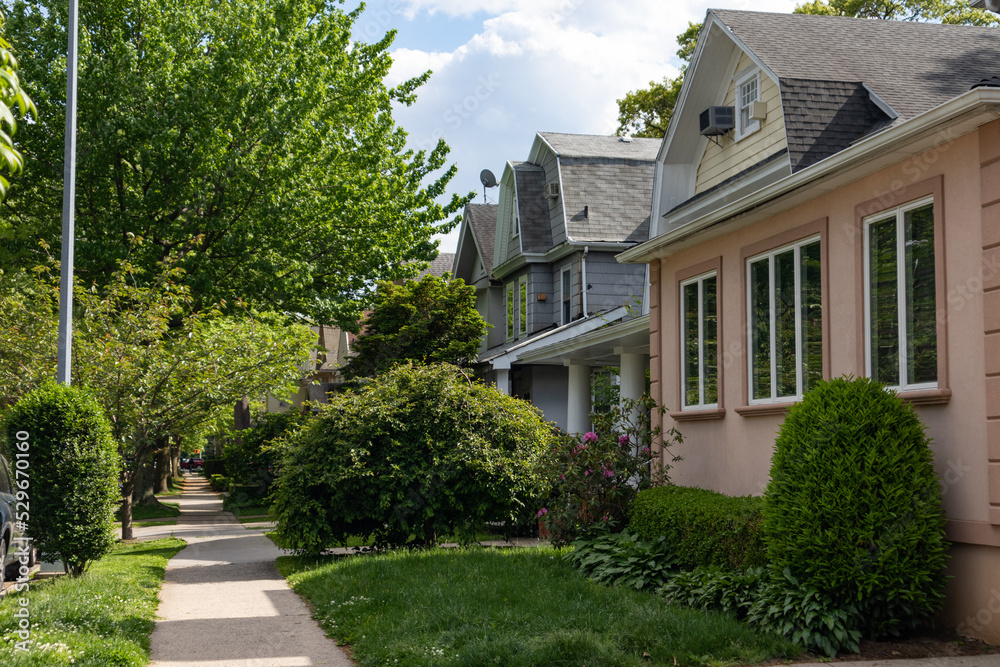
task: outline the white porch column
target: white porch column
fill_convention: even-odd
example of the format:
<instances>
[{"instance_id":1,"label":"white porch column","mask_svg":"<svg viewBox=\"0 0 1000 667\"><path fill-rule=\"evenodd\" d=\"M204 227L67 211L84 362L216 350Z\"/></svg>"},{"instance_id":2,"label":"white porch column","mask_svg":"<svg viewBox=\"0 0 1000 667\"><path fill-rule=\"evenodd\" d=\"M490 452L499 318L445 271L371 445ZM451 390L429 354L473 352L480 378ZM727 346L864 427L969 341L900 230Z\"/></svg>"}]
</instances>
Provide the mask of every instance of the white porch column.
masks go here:
<instances>
[{"instance_id":1,"label":"white porch column","mask_svg":"<svg viewBox=\"0 0 1000 667\"><path fill-rule=\"evenodd\" d=\"M581 433L589 431L591 426L590 418L591 404L590 366L579 362L566 362L568 369L568 381L567 414L566 426L569 433Z\"/></svg>"},{"instance_id":2,"label":"white porch column","mask_svg":"<svg viewBox=\"0 0 1000 667\"><path fill-rule=\"evenodd\" d=\"M493 367L496 374L496 386L499 391L506 395L510 395L510 385L509 378L510 362L506 359L498 359L493 362Z\"/></svg>"},{"instance_id":3,"label":"white porch column","mask_svg":"<svg viewBox=\"0 0 1000 667\"><path fill-rule=\"evenodd\" d=\"M618 348L614 351L620 356L620 397L623 403L625 399L638 400L645 392L645 375L647 364L646 355L627 352L622 348ZM629 417L631 422L635 424L635 419L638 415L638 410L633 410Z\"/></svg>"}]
</instances>

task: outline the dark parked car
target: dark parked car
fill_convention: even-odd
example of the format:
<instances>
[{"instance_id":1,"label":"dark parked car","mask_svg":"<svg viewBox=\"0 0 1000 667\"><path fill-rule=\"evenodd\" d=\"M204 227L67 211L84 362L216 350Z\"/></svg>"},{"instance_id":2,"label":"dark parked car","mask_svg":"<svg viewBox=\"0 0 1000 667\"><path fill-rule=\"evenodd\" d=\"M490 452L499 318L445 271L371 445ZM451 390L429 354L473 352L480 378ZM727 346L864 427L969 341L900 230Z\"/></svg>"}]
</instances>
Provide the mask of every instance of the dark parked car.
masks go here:
<instances>
[{"instance_id":1,"label":"dark parked car","mask_svg":"<svg viewBox=\"0 0 1000 667\"><path fill-rule=\"evenodd\" d=\"M21 544L18 539L22 533L17 520L18 514L27 515L27 502L18 503L16 496L16 479L6 458L0 454L0 586L4 580L9 569L11 575L15 574L20 565L17 552ZM27 565L33 566L35 561L35 549L31 547L28 551L28 560Z\"/></svg>"}]
</instances>

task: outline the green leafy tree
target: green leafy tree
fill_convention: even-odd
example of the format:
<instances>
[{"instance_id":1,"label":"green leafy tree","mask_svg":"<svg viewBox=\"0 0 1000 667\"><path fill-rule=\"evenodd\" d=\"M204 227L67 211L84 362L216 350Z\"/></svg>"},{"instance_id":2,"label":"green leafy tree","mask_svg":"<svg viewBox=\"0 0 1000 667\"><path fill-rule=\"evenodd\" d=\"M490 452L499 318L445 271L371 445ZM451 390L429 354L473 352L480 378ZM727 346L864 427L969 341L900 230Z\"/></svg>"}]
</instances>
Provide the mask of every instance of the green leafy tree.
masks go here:
<instances>
[{"instance_id":1,"label":"green leafy tree","mask_svg":"<svg viewBox=\"0 0 1000 667\"><path fill-rule=\"evenodd\" d=\"M970 8L966 0L815 0L797 6L794 12L804 14L844 16L865 18L936 22L985 26L1000 26L1000 17L988 11ZM687 30L678 37L679 48L677 54L684 64L679 76L675 78L664 77L661 82L651 80L649 88L629 92L618 101L619 113L617 135L630 134L641 137L664 137L678 96L687 66L693 54L702 25L690 22Z\"/></svg>"},{"instance_id":2,"label":"green leafy tree","mask_svg":"<svg viewBox=\"0 0 1000 667\"><path fill-rule=\"evenodd\" d=\"M179 269L164 269L143 282L127 263L112 276L109 286L88 288L79 281L74 291L76 309L73 366L73 381L91 387L111 418L112 432L125 462L121 479L123 539L131 538L131 507L138 476L152 467L154 455L169 445L169 436L186 434L204 427L244 395L285 394L302 373L301 367L309 361L315 337L307 326L292 324L277 316L247 311L237 318L206 307L195 311L192 297ZM0 356L0 393L11 403L31 382L55 376L58 280L41 271L32 280L21 275L16 283L33 285L26 296L13 288L0 293L0 335L7 341L24 336L25 329L10 331L9 326L32 326L28 332L41 338L36 342L24 342L14 354ZM31 380L18 377L24 368L32 368Z\"/></svg>"},{"instance_id":3,"label":"green leafy tree","mask_svg":"<svg viewBox=\"0 0 1000 667\"><path fill-rule=\"evenodd\" d=\"M429 72L389 88L384 82L393 61L388 52L394 33L371 45L353 41L350 32L361 8L347 13L330 0L251 0L219 3L215 0L105 0L80 4L76 271L88 281L103 281L123 259L150 275L163 260L185 270L184 280L198 306L241 300L258 309L302 313L324 323L354 323L374 281L412 276L418 268L408 260L430 260L436 252L432 234L450 229L467 198L453 196L447 204L438 204L457 169L446 164L448 148L442 140L430 152L407 150L405 131L392 120L394 104L410 105ZM0 224L0 266L32 267L45 258L38 241L59 238L64 131L66 8L64 0L13 0L7 28L22 48L21 69L37 85L38 123L22 128L34 164L31 188L20 189L9 204L18 215Z\"/></svg>"},{"instance_id":4,"label":"green leafy tree","mask_svg":"<svg viewBox=\"0 0 1000 667\"><path fill-rule=\"evenodd\" d=\"M13 110L16 107L22 117L30 113L38 115L34 105L23 88L17 74L18 63L11 50L11 45L2 37L4 17L0 13L0 168L12 176L23 171L24 165L23 157L13 143L13 136L17 129L16 119ZM10 181L0 172L0 201L6 196Z\"/></svg>"},{"instance_id":5,"label":"green leafy tree","mask_svg":"<svg viewBox=\"0 0 1000 667\"><path fill-rule=\"evenodd\" d=\"M486 522L503 522L508 530L530 510L539 487L535 463L542 451L551 446L551 430L534 407L481 382L472 380L459 368L446 364L423 366L407 364L380 375L359 391L337 394L312 424L290 443L278 483L275 507L279 542L302 553L315 554L353 535L372 536L381 544L434 543L438 535L458 533L467 540Z\"/></svg>"},{"instance_id":6,"label":"green leafy tree","mask_svg":"<svg viewBox=\"0 0 1000 667\"><path fill-rule=\"evenodd\" d=\"M26 532L35 542L44 560L62 560L67 572L75 576L82 575L89 563L108 553L114 544L113 525L115 508L118 498L118 478L121 462L105 412L91 393L80 388L50 383L23 397L4 419L4 430L8 452L19 461L28 461L28 485L22 507L31 507Z\"/></svg>"},{"instance_id":7,"label":"green leafy tree","mask_svg":"<svg viewBox=\"0 0 1000 667\"><path fill-rule=\"evenodd\" d=\"M386 371L399 362L410 360L420 363L448 363L461 366L474 362L488 325L476 309L475 289L460 279L450 280L428 275L418 282L411 280L402 285L383 283L379 285L371 311L362 324L362 333L353 346L356 355L345 368L350 377L370 377Z\"/></svg>"}]
</instances>

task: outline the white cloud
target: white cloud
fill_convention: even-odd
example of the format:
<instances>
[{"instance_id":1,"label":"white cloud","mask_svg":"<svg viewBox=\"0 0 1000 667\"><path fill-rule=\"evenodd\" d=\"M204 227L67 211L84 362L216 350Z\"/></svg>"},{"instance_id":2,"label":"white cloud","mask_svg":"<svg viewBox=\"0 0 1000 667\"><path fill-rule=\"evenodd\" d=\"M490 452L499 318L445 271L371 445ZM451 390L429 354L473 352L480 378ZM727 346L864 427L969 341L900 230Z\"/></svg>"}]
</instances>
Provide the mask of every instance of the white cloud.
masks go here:
<instances>
[{"instance_id":1,"label":"white cloud","mask_svg":"<svg viewBox=\"0 0 1000 667\"><path fill-rule=\"evenodd\" d=\"M396 48L390 84L433 69L434 75L419 92L416 105L398 111L396 120L409 131L412 146L427 149L443 136L452 149L451 159L460 167L451 191L457 192L482 191L477 175L485 167L500 175L506 160L525 160L536 130L605 134L613 133L617 125L617 100L630 90L646 87L650 81L676 76L681 63L676 57L676 36L686 29L689 21L701 22L710 2L663 2L659 0L489 0L388 0L388 10L409 20L396 25L402 38L408 30L451 30L455 25L466 26L467 34L442 33L457 48L426 50ZM732 9L791 12L795 0L738 0L728 3ZM368 23L387 27L391 17L382 6ZM453 232L442 245L442 251L453 251L457 238Z\"/></svg>"}]
</instances>

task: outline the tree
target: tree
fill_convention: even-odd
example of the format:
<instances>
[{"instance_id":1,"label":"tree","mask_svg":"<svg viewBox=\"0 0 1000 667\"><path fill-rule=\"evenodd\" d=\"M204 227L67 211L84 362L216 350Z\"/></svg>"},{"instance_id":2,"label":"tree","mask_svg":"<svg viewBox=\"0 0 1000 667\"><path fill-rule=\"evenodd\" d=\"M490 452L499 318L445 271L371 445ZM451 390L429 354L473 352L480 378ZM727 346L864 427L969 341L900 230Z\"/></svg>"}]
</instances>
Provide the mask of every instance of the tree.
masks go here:
<instances>
[{"instance_id":1,"label":"tree","mask_svg":"<svg viewBox=\"0 0 1000 667\"><path fill-rule=\"evenodd\" d=\"M460 279L448 280L428 275L418 282L410 280L403 285L380 283L372 309L362 325L362 333L354 345L355 356L345 369L350 377L370 377L386 371L399 362L410 360L420 363L448 363L461 366L474 362L488 325L476 309L475 289Z\"/></svg>"},{"instance_id":2,"label":"tree","mask_svg":"<svg viewBox=\"0 0 1000 667\"><path fill-rule=\"evenodd\" d=\"M73 368L74 381L90 387L111 418L112 432L125 462L121 480L123 540L131 537L131 504L138 476L152 465L154 455L168 445L171 434L181 436L203 427L244 395L284 394L301 375L301 367L309 361L315 337L308 327L273 315L245 311L241 317L227 316L217 309L194 309L194 301L179 269L163 269L151 277L137 276L135 268L125 263L106 286L88 288L79 281L74 291L76 310ZM33 323L27 333L39 336L39 342L21 344L12 353L0 356L0 393L11 403L33 381L54 377L57 323L57 280L42 270L34 278L18 277L17 283L31 285L26 297L13 288L0 293L0 332L3 340L15 340L24 335L26 323ZM25 367L33 370L28 381L18 377Z\"/></svg>"},{"instance_id":3,"label":"tree","mask_svg":"<svg viewBox=\"0 0 1000 667\"><path fill-rule=\"evenodd\" d=\"M249 0L227 4L211 0L110 0L80 4L76 271L90 281L101 281L124 260L151 276L162 260L186 270L183 278L198 306L243 301L256 309L302 313L321 323L354 323L376 280L412 276L418 268L408 260L431 260L436 250L431 234L451 228L466 199L454 195L446 205L437 203L457 169L446 165L447 147L442 140L431 152L406 150L406 132L393 122L392 106L411 103L429 72L390 88L383 83L392 62L388 52L394 33L371 45L353 41L351 31L360 9L347 13L330 0ZM63 161L65 78L65 2L61 0L12 0L8 28L23 48L22 69L38 85L39 122L23 129L34 162L33 187L20 190L7 208L16 215L0 227L0 267L33 267L45 258L38 241L57 238Z\"/></svg>"},{"instance_id":4,"label":"tree","mask_svg":"<svg viewBox=\"0 0 1000 667\"><path fill-rule=\"evenodd\" d=\"M88 564L109 552L114 543L113 529L114 511L118 495L118 478L121 462L105 412L91 393L77 387L61 386L51 382L22 398L4 419L4 432L9 453L15 455L17 462L27 462L28 476L24 478L29 484L20 505L31 510L26 532L35 542L44 560L61 560L67 572L77 577L84 572Z\"/></svg>"},{"instance_id":5,"label":"tree","mask_svg":"<svg viewBox=\"0 0 1000 667\"><path fill-rule=\"evenodd\" d=\"M23 118L29 113L38 114L34 105L23 88L17 74L18 64L11 50L11 45L2 37L4 17L0 13L0 168L5 169L9 175L14 175L24 170L24 158L14 145L12 138L17 129L16 119L12 110L15 106ZM10 181L0 172L0 201L6 196Z\"/></svg>"},{"instance_id":6,"label":"tree","mask_svg":"<svg viewBox=\"0 0 1000 667\"><path fill-rule=\"evenodd\" d=\"M814 0L796 7L793 13L917 21L932 21L945 23L990 26L1000 25L1000 17L988 11L970 8L966 0ZM679 48L677 54L683 63L680 75L672 79L666 76L662 82L651 81L649 88L627 92L624 98L617 100L619 107L619 126L615 133L620 135L628 133L640 137L663 137L673 111L689 61L693 54L702 25L690 22L687 30L678 37Z\"/></svg>"}]
</instances>

